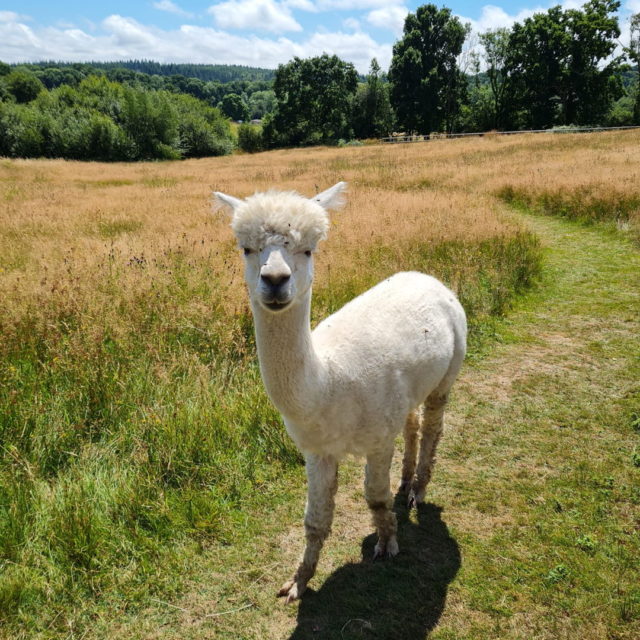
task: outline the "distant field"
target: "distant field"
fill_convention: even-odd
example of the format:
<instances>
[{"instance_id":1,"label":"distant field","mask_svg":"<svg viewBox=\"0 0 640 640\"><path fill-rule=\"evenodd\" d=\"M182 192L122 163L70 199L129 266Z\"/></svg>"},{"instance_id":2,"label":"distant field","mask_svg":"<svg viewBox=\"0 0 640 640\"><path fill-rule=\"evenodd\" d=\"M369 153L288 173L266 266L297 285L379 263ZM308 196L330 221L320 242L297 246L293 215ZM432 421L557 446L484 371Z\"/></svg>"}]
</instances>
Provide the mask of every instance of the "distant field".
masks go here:
<instances>
[{"instance_id":1,"label":"distant field","mask_svg":"<svg viewBox=\"0 0 640 640\"><path fill-rule=\"evenodd\" d=\"M539 276L542 256L537 237L522 228L507 203L590 222L602 222L639 237L640 173L637 162L640 132L587 135L492 137L401 146L295 150L168 163L115 164L0 160L0 522L0 618L10 637L79 637L109 611L130 611L183 592L200 554L214 542L249 544L245 513L258 509L266 510L288 498L288 484L301 482L300 457L282 429L279 417L264 395L255 361L252 329L238 254L225 215L211 211L211 192L216 189L240 197L269 188L294 189L309 196L343 179L349 182L348 206L332 218L331 235L318 254L313 316L319 319L385 276L403 268L433 272L455 289L471 317L471 359L490 348L493 324Z\"/></svg>"}]
</instances>

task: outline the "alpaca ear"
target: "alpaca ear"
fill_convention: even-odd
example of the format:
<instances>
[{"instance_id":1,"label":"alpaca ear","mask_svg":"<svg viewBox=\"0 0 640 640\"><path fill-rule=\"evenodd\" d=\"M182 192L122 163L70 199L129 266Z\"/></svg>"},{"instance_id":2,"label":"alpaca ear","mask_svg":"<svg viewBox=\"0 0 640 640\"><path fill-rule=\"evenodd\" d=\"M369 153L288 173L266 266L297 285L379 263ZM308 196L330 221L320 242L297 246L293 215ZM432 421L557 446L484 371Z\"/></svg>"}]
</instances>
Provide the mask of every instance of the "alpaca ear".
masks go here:
<instances>
[{"instance_id":1,"label":"alpaca ear","mask_svg":"<svg viewBox=\"0 0 640 640\"><path fill-rule=\"evenodd\" d=\"M241 203L242 205L242 200L236 198L228 195L221 192L214 192L214 199L215 204L219 207L227 207L234 211Z\"/></svg>"},{"instance_id":2,"label":"alpaca ear","mask_svg":"<svg viewBox=\"0 0 640 640\"><path fill-rule=\"evenodd\" d=\"M345 203L345 194L347 187L347 182L340 182L312 198L312 200L319 203L325 210L341 208Z\"/></svg>"}]
</instances>

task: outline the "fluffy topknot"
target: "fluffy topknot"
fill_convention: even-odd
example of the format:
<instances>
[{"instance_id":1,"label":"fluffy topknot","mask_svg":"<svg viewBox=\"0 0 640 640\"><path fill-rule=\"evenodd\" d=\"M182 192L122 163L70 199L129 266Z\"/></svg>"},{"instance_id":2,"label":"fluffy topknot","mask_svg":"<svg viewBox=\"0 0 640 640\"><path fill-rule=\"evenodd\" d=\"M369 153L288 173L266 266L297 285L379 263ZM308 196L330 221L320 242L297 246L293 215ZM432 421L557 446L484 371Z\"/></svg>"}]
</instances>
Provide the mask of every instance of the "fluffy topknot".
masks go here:
<instances>
[{"instance_id":1,"label":"fluffy topknot","mask_svg":"<svg viewBox=\"0 0 640 640\"><path fill-rule=\"evenodd\" d=\"M270 191L254 194L234 207L234 213L231 226L240 246L255 249L264 247L269 237L280 236L295 249L311 250L328 235L329 222L327 212L318 202L308 199L295 192Z\"/></svg>"}]
</instances>

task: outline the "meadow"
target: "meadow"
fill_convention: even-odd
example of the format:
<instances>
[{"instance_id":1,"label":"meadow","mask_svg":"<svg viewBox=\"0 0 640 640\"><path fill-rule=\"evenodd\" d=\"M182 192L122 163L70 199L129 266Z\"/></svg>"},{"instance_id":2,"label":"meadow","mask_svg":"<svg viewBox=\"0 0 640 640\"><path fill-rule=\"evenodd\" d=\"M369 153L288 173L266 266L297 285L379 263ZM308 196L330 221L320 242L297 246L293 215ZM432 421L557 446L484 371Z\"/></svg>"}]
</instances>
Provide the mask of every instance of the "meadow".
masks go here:
<instances>
[{"instance_id":1,"label":"meadow","mask_svg":"<svg viewBox=\"0 0 640 640\"><path fill-rule=\"evenodd\" d=\"M225 213L212 211L211 191L218 190L240 197L275 186L311 195L343 179L349 183L348 205L333 217L330 236L317 255L313 310L315 322L388 274L414 268L437 275L456 291L471 318L470 363L483 362L504 339L510 310L544 283L544 252L537 234L513 211L518 208L565 217L635 242L640 237L639 132L580 135L493 137L411 145L305 149L166 163L112 164L43 160L0 160L0 535L0 636L16 638L161 637L149 629L125 634L115 621L120 616L144 616L150 607L179 599L192 588L200 567L214 550L226 549L249 556L268 513L288 513L302 486L303 464L261 386L239 256ZM595 488L587 483L583 491L614 491L603 471ZM565 577L560 564L548 584L562 583ZM633 618L637 602L631 598L623 614ZM226 567L242 573L246 558ZM234 630L227 637L254 637Z\"/></svg>"}]
</instances>

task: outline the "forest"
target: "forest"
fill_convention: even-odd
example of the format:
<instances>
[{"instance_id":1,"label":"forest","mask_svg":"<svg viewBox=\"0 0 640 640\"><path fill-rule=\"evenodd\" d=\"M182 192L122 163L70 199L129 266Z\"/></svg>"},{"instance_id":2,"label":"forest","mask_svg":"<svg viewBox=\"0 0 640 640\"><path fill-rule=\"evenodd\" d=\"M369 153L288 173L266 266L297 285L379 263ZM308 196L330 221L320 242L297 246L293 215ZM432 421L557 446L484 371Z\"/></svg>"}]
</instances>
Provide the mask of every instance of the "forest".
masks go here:
<instances>
[{"instance_id":1,"label":"forest","mask_svg":"<svg viewBox=\"0 0 640 640\"><path fill-rule=\"evenodd\" d=\"M506 28L475 34L448 9L426 4L407 16L402 37L395 43L388 73L373 58L367 77L359 76L353 64L329 54L305 59L296 58L274 70L222 65L170 64L141 60L93 63L44 62L18 65L0 64L0 155L11 157L58 157L103 160L174 159L228 154L237 146L248 153L273 148L322 144L359 144L359 140L384 137L396 132L416 134L542 129L558 127L640 125L640 13L631 17L629 41L619 50L620 27L616 12L621 4L616 0L591 0L578 9L554 7ZM228 121L243 122L234 134ZM249 120L261 120L260 127L248 124Z\"/></svg>"}]
</instances>

